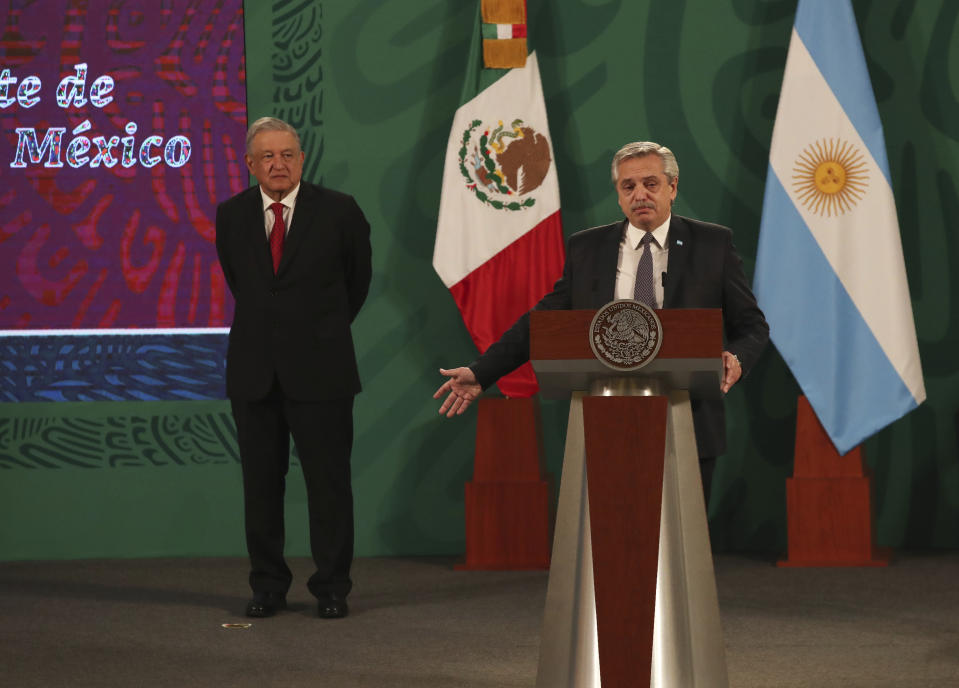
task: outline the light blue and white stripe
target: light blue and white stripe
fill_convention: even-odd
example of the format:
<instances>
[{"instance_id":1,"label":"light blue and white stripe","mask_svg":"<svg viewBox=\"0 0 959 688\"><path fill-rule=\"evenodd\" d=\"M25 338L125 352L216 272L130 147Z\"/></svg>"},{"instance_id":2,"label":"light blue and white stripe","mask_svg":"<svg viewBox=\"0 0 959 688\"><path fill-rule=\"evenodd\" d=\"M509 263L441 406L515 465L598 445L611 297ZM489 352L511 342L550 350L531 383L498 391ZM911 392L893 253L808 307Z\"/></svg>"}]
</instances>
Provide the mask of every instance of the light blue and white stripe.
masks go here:
<instances>
[{"instance_id":1,"label":"light blue and white stripe","mask_svg":"<svg viewBox=\"0 0 959 688\"><path fill-rule=\"evenodd\" d=\"M757 297L771 325L771 336L838 450L843 454L926 399L919 354L883 135L850 0L800 0L790 44L771 146L754 285ZM851 145L864 165L864 193L850 196L850 206L844 212L820 213L801 198L796 186L804 177L797 164L804 152L818 142Z\"/></svg>"}]
</instances>

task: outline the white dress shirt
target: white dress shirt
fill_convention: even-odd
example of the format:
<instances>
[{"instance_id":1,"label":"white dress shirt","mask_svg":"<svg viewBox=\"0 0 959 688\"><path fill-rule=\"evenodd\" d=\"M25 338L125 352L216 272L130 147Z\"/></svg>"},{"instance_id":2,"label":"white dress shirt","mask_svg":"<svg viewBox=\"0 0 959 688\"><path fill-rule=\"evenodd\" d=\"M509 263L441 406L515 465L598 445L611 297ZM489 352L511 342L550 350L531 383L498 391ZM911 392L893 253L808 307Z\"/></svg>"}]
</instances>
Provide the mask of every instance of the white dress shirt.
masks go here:
<instances>
[{"instance_id":1,"label":"white dress shirt","mask_svg":"<svg viewBox=\"0 0 959 688\"><path fill-rule=\"evenodd\" d=\"M647 232L628 223L627 228L620 243L614 295L615 300L633 299L635 286L637 267L645 249L640 242ZM648 247L652 251L653 271L653 283L657 308L662 308L665 288L663 276L667 270L668 260L668 247L667 240L671 214L663 224L652 231L653 238Z\"/></svg>"},{"instance_id":2,"label":"white dress shirt","mask_svg":"<svg viewBox=\"0 0 959 688\"><path fill-rule=\"evenodd\" d=\"M295 188L280 201L284 206L283 213L283 222L288 236L300 184L298 183ZM264 212L265 232L268 240L274 224L274 212L270 207L275 201L266 194L260 186Z\"/></svg>"}]
</instances>

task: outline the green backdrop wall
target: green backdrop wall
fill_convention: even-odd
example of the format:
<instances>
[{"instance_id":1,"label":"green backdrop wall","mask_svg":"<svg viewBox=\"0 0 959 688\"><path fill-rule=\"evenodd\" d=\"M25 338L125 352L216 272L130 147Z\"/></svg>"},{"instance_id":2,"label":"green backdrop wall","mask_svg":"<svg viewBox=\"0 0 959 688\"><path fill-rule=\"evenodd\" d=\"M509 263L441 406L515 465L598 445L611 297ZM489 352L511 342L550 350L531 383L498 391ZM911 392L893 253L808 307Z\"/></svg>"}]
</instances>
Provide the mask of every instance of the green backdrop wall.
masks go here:
<instances>
[{"instance_id":1,"label":"green backdrop wall","mask_svg":"<svg viewBox=\"0 0 959 688\"><path fill-rule=\"evenodd\" d=\"M443 156L467 54L476 6L462 0L281 0L246 3L249 117L276 114L300 126L307 155L306 177L354 194L373 225L374 277L370 298L354 327L365 391L357 398L354 467L358 555L455 554L463 550L463 483L470 478L475 417L439 418L431 395L440 381L436 368L469 362L476 355L454 305L430 266ZM682 168L677 212L730 225L752 275L769 144L796 0L562 0L528 0L530 44L538 53L560 180L565 232L615 220L620 215L607 174L612 153L624 142L649 138L673 147ZM899 547L959 547L959 421L959 287L952 266L959 258L955 225L959 212L959 4L948 0L855 0L854 5L885 131L928 394L925 405L864 443L872 469L879 543ZM0 559L243 554L240 488L234 429L226 402L0 404ZM719 463L710 517L715 549L775 553L785 550L784 480L791 470L797 386L772 346L749 378L728 395L731 447ZM307 553L305 498L296 466L288 485L289 552ZM543 402L547 467L558 477L567 409L562 402Z\"/></svg>"}]
</instances>

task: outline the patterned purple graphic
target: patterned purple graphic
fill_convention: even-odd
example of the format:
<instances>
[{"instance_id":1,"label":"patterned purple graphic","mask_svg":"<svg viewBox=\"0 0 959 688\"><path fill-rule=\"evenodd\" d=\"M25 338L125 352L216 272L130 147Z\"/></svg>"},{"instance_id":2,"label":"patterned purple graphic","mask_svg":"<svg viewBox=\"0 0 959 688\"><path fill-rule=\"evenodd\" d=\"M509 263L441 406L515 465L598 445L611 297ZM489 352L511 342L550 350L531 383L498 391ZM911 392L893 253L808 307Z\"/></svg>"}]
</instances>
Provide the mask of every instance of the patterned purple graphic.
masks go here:
<instances>
[{"instance_id":1,"label":"patterned purple graphic","mask_svg":"<svg viewBox=\"0 0 959 688\"><path fill-rule=\"evenodd\" d=\"M229 324L232 306L213 248L215 205L248 185L242 157L246 120L242 0L143 0L120 3L90 3L85 0L13 0L0 31L0 330L221 327Z\"/></svg>"}]
</instances>

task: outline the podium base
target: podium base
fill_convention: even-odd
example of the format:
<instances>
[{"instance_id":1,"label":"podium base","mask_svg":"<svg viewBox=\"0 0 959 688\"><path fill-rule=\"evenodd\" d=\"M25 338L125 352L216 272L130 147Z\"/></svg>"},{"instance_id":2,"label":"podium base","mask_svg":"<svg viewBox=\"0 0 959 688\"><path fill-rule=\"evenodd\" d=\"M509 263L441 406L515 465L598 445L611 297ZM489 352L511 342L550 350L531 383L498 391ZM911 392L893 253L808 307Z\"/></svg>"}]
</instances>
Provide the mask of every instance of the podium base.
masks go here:
<instances>
[{"instance_id":1,"label":"podium base","mask_svg":"<svg viewBox=\"0 0 959 688\"><path fill-rule=\"evenodd\" d=\"M788 568L801 568L806 567L817 568L866 567L884 567L889 565L892 557L892 548L876 547L870 557L844 560L834 559L781 559L776 562L777 567Z\"/></svg>"},{"instance_id":2,"label":"podium base","mask_svg":"<svg viewBox=\"0 0 959 688\"><path fill-rule=\"evenodd\" d=\"M536 688L609 688L647 686L651 688L728 688L724 642L688 393L681 391L670 394L667 426L663 429L666 445L662 476L662 499L658 523L647 524L640 537L658 538L658 556L652 562L653 571L639 571L629 556L614 564L625 565L635 578L652 573L655 580L650 592L656 599L637 600L647 615L642 620L642 643L626 641L623 635L601 636L605 620L597 617L621 612L598 604L610 591L596 588L598 574L607 581L602 570L609 562L595 567L593 529L610 529L599 522L601 509L594 514L598 522L592 523L586 460L593 442L587 436L584 420L584 392L574 392L572 396L549 580L543 623ZM604 643L607 651L627 658L627 662L607 662L601 672L600 651ZM615 526L616 531L643 527L643 523ZM628 671L609 675L625 665ZM604 460L602 453L594 459Z\"/></svg>"}]
</instances>

